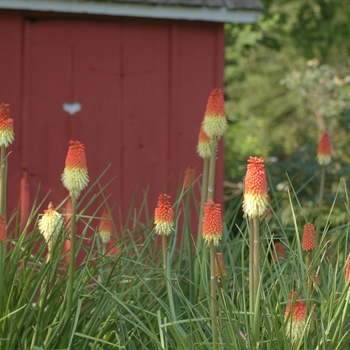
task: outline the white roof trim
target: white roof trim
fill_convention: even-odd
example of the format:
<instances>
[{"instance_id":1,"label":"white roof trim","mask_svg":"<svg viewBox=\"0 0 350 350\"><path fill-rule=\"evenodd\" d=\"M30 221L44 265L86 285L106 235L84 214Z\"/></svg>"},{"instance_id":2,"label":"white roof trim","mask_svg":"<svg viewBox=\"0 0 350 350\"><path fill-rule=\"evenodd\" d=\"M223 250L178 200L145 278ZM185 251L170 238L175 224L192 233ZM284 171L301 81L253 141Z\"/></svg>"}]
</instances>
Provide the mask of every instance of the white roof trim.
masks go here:
<instances>
[{"instance_id":1,"label":"white roof trim","mask_svg":"<svg viewBox=\"0 0 350 350\"><path fill-rule=\"evenodd\" d=\"M71 1L63 0L0 0L0 9L24 10L43 11L49 11L66 13L89 14L117 16L172 19L197 20L201 21L222 22L252 23L257 21L261 12L256 10L244 10L230 11L225 8L220 8L177 6L151 5L103 2L80 2L75 0Z\"/></svg>"}]
</instances>

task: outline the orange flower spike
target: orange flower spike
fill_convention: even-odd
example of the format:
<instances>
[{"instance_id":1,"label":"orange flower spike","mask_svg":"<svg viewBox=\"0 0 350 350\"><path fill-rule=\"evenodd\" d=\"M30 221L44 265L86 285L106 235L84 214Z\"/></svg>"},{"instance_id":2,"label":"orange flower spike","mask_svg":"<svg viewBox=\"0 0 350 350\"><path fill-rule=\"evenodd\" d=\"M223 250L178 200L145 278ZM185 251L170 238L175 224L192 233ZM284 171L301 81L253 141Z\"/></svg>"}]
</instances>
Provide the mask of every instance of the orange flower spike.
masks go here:
<instances>
[{"instance_id":1,"label":"orange flower spike","mask_svg":"<svg viewBox=\"0 0 350 350\"><path fill-rule=\"evenodd\" d=\"M211 140L208 136L204 131L203 126L203 122L201 125L199 134L198 139L197 151L201 158L210 158L211 154Z\"/></svg>"},{"instance_id":2,"label":"orange flower spike","mask_svg":"<svg viewBox=\"0 0 350 350\"><path fill-rule=\"evenodd\" d=\"M317 155L317 160L320 165L328 165L331 161L331 151L332 147L329 134L328 133L324 133L321 138L319 143Z\"/></svg>"},{"instance_id":3,"label":"orange flower spike","mask_svg":"<svg viewBox=\"0 0 350 350\"><path fill-rule=\"evenodd\" d=\"M9 109L9 104L5 104L3 102L0 106L0 146L8 147L14 140L13 121L14 120L9 117L10 110Z\"/></svg>"},{"instance_id":4,"label":"orange flower spike","mask_svg":"<svg viewBox=\"0 0 350 350\"><path fill-rule=\"evenodd\" d=\"M259 217L263 215L268 207L268 202L267 185L266 174L264 164L264 159L261 157L250 157L248 160L247 171L245 179L244 190L243 210L246 216L251 218L255 217Z\"/></svg>"},{"instance_id":5,"label":"orange flower spike","mask_svg":"<svg viewBox=\"0 0 350 350\"><path fill-rule=\"evenodd\" d=\"M304 230L302 244L302 250L306 251L310 251L314 249L316 245L316 232L314 224L308 223L305 225L304 226Z\"/></svg>"},{"instance_id":6,"label":"orange flower spike","mask_svg":"<svg viewBox=\"0 0 350 350\"><path fill-rule=\"evenodd\" d=\"M203 129L205 133L209 138L213 139L214 137L219 138L224 134L227 128L227 123L225 110L223 93L221 89L217 88L212 91L209 97L205 114L203 122Z\"/></svg>"},{"instance_id":7,"label":"orange flower spike","mask_svg":"<svg viewBox=\"0 0 350 350\"><path fill-rule=\"evenodd\" d=\"M306 325L306 305L304 301L296 296L296 293L292 293L290 296L290 302L285 311L286 331L286 336L291 339L293 344L297 344L300 340L305 329Z\"/></svg>"},{"instance_id":8,"label":"orange flower spike","mask_svg":"<svg viewBox=\"0 0 350 350\"><path fill-rule=\"evenodd\" d=\"M347 261L347 265L345 275L345 283L347 283L350 279L350 255L349 253Z\"/></svg>"},{"instance_id":9,"label":"orange flower spike","mask_svg":"<svg viewBox=\"0 0 350 350\"><path fill-rule=\"evenodd\" d=\"M195 167L194 169L193 165L189 165L186 171L185 175L184 184L184 188L186 189L191 188L194 182L195 178Z\"/></svg>"},{"instance_id":10,"label":"orange flower spike","mask_svg":"<svg viewBox=\"0 0 350 350\"><path fill-rule=\"evenodd\" d=\"M99 235L101 239L102 243L109 243L113 230L112 222L108 211L106 207L103 212L102 216L100 220L99 229Z\"/></svg>"},{"instance_id":11,"label":"orange flower spike","mask_svg":"<svg viewBox=\"0 0 350 350\"><path fill-rule=\"evenodd\" d=\"M283 260L285 253L285 248L283 243L281 242L276 242L274 243L275 251L272 256L274 261L283 262Z\"/></svg>"},{"instance_id":12,"label":"orange flower spike","mask_svg":"<svg viewBox=\"0 0 350 350\"><path fill-rule=\"evenodd\" d=\"M223 226L221 215L221 209L220 204L215 204L213 200L209 199L205 204L204 211L203 223L202 228L202 233L204 240L209 244L212 240L215 246L219 246L219 242L222 238Z\"/></svg>"},{"instance_id":13,"label":"orange flower spike","mask_svg":"<svg viewBox=\"0 0 350 350\"><path fill-rule=\"evenodd\" d=\"M70 145L68 151L65 164L65 168L63 173L61 177L64 187L69 191L71 196L77 198L80 194L82 190L86 187L89 181L88 173L86 163L85 149L82 143L78 141L70 141Z\"/></svg>"},{"instance_id":14,"label":"orange flower spike","mask_svg":"<svg viewBox=\"0 0 350 350\"><path fill-rule=\"evenodd\" d=\"M222 253L219 252L215 255L217 255L217 259L215 261L215 276L218 278L220 278L222 274L222 276L226 276L227 275L227 271L226 271L223 258Z\"/></svg>"},{"instance_id":15,"label":"orange flower spike","mask_svg":"<svg viewBox=\"0 0 350 350\"><path fill-rule=\"evenodd\" d=\"M0 240L1 242L5 242L7 237L7 231L6 224L4 216L1 215L0 218Z\"/></svg>"},{"instance_id":16,"label":"orange flower spike","mask_svg":"<svg viewBox=\"0 0 350 350\"><path fill-rule=\"evenodd\" d=\"M158 205L155 211L155 230L157 234L162 235L169 235L174 229L174 213L170 203L170 196L166 194L161 194L158 199Z\"/></svg>"}]
</instances>

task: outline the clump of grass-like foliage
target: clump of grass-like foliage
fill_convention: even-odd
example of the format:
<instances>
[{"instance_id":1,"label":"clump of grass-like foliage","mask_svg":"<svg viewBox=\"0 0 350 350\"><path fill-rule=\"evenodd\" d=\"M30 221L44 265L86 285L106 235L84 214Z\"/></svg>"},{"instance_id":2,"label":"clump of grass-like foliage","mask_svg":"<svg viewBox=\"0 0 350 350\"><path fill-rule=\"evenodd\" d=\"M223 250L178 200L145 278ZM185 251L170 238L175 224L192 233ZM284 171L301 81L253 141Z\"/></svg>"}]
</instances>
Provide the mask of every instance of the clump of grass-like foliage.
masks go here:
<instances>
[{"instance_id":1,"label":"clump of grass-like foliage","mask_svg":"<svg viewBox=\"0 0 350 350\"><path fill-rule=\"evenodd\" d=\"M196 255L187 245L194 246L190 218L184 212L189 200L196 201L193 188L181 192L174 205L176 234L171 235L169 241L170 283L176 318L170 310L166 283L164 276L161 247L153 231L152 213L146 212L153 204L147 202L147 192L139 209L131 206L128 218L115 232L117 248L103 253L96 228L101 210L107 203L103 188L97 180L77 205L77 219L83 228L78 232L77 251L85 251L85 257L76 269L71 313L65 322L65 302L67 287L67 263L63 245L69 234L67 224L62 230L52 252L52 259L46 261L46 245L36 226L41 213L36 210L44 203L34 203L28 222L23 226L17 213L13 214L8 223L14 229L8 233L2 294L5 301L0 319L1 333L1 349L205 349L212 349L210 293L208 284L203 284L203 299L194 294L194 267ZM285 195L288 200L293 224L285 225L281 216L284 209L272 200L270 213L260 221L261 256L260 299L261 311L259 339L253 339L249 318L248 272L249 226L244 219L237 228L236 222L241 204L237 199L225 211L222 248L227 275L221 277L222 287L217 298L219 349L252 349L257 343L261 349L347 349L350 344L350 323L347 298L349 287L344 278L349 244L348 222L334 227L328 220L320 236L321 240L313 252L311 261L306 264L306 253L301 250L302 226L315 218L306 218L304 223L294 214L303 210L295 191ZM294 289L305 302L307 307L306 326L298 343L292 343L288 336L290 330L286 329L285 310L289 302L288 296ZM284 244L285 255L276 260L275 241ZM343 180L334 199L335 203L340 193L348 193ZM93 216L86 216L86 209L93 204L98 208ZM320 283L307 283L311 274L317 272ZM207 278L207 268L200 271L201 278ZM87 205L81 205L89 195L93 198ZM348 203L346 198L342 209L347 213ZM69 345L63 345L67 337ZM185 214L186 220L180 219Z\"/></svg>"}]
</instances>

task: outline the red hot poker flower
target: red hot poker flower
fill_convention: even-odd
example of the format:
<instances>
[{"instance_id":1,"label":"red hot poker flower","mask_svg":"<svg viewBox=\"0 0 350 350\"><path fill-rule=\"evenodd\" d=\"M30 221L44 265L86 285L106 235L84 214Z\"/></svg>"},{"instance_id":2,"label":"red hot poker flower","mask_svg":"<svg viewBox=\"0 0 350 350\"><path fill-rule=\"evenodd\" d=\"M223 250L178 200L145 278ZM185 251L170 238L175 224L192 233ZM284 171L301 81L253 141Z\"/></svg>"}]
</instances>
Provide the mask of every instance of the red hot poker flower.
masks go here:
<instances>
[{"instance_id":1,"label":"red hot poker flower","mask_svg":"<svg viewBox=\"0 0 350 350\"><path fill-rule=\"evenodd\" d=\"M244 190L243 210L246 216L250 217L250 218L262 216L268 207L268 202L267 185L266 174L264 166L264 159L261 157L250 157L248 160L247 171L245 179Z\"/></svg>"},{"instance_id":2,"label":"red hot poker flower","mask_svg":"<svg viewBox=\"0 0 350 350\"><path fill-rule=\"evenodd\" d=\"M316 232L314 224L308 223L304 225L304 231L302 243L302 250L306 251L310 251L313 250L316 245Z\"/></svg>"},{"instance_id":3,"label":"red hot poker flower","mask_svg":"<svg viewBox=\"0 0 350 350\"><path fill-rule=\"evenodd\" d=\"M9 116L10 111L9 108L9 104L5 104L4 103L0 104L0 147L3 146L6 148L14 141L13 122L13 118L12 120Z\"/></svg>"},{"instance_id":4,"label":"red hot poker flower","mask_svg":"<svg viewBox=\"0 0 350 350\"><path fill-rule=\"evenodd\" d=\"M211 154L211 140L208 135L204 132L203 126L203 122L201 125L199 134L198 139L197 151L201 158L210 158Z\"/></svg>"},{"instance_id":5,"label":"red hot poker flower","mask_svg":"<svg viewBox=\"0 0 350 350\"><path fill-rule=\"evenodd\" d=\"M215 276L218 278L220 278L222 274L222 276L226 276L227 275L227 271L226 271L224 262L222 253L219 252L215 255L217 255L217 259L215 261Z\"/></svg>"},{"instance_id":6,"label":"red hot poker flower","mask_svg":"<svg viewBox=\"0 0 350 350\"><path fill-rule=\"evenodd\" d=\"M212 91L209 97L205 114L203 123L203 127L204 131L211 139L215 137L219 138L224 134L227 128L227 123L225 110L223 93L221 89L217 88Z\"/></svg>"},{"instance_id":7,"label":"red hot poker flower","mask_svg":"<svg viewBox=\"0 0 350 350\"><path fill-rule=\"evenodd\" d=\"M65 168L61 178L63 183L64 187L66 187L72 197L78 197L83 189L86 187L89 181L88 173L86 163L85 149L83 144L78 141L70 141L70 145L68 151L65 164Z\"/></svg>"},{"instance_id":8,"label":"red hot poker flower","mask_svg":"<svg viewBox=\"0 0 350 350\"><path fill-rule=\"evenodd\" d=\"M185 175L184 184L184 188L187 189L191 187L192 187L193 184L195 179L195 167L194 169L193 165L189 165L186 171Z\"/></svg>"},{"instance_id":9,"label":"red hot poker flower","mask_svg":"<svg viewBox=\"0 0 350 350\"><path fill-rule=\"evenodd\" d=\"M104 210L102 216L100 220L99 229L99 235L101 239L102 243L109 243L113 230L112 222L107 208L104 208Z\"/></svg>"},{"instance_id":10,"label":"red hot poker flower","mask_svg":"<svg viewBox=\"0 0 350 350\"><path fill-rule=\"evenodd\" d=\"M274 261L277 261L281 263L283 262L283 260L285 253L285 247L283 243L281 242L275 242L274 244L275 250L276 251L272 253L272 257Z\"/></svg>"},{"instance_id":11,"label":"red hot poker flower","mask_svg":"<svg viewBox=\"0 0 350 350\"><path fill-rule=\"evenodd\" d=\"M299 343L306 326L306 305L304 301L296 296L296 293L292 293L290 296L290 302L285 311L286 331L286 336L291 339L292 343L295 344Z\"/></svg>"},{"instance_id":12,"label":"red hot poker flower","mask_svg":"<svg viewBox=\"0 0 350 350\"><path fill-rule=\"evenodd\" d=\"M64 223L63 216L56 211L51 201L47 210L44 210L44 214L41 218L38 223L38 227L41 234L43 235L48 246L48 251L47 260L50 260L52 257L54 247L60 233L61 233Z\"/></svg>"},{"instance_id":13,"label":"red hot poker flower","mask_svg":"<svg viewBox=\"0 0 350 350\"><path fill-rule=\"evenodd\" d=\"M7 237L7 231L6 224L4 216L1 215L0 218L0 242L5 242Z\"/></svg>"},{"instance_id":14,"label":"red hot poker flower","mask_svg":"<svg viewBox=\"0 0 350 350\"><path fill-rule=\"evenodd\" d=\"M202 233L204 240L209 244L212 240L215 246L219 245L219 242L222 238L223 225L221 215L221 209L220 204L215 204L213 200L209 199L205 204L204 210L204 214L202 228Z\"/></svg>"},{"instance_id":15,"label":"red hot poker flower","mask_svg":"<svg viewBox=\"0 0 350 350\"><path fill-rule=\"evenodd\" d=\"M317 160L320 165L326 165L330 163L331 159L331 148L332 148L329 134L327 133L326 133L322 135L318 148Z\"/></svg>"},{"instance_id":16,"label":"red hot poker flower","mask_svg":"<svg viewBox=\"0 0 350 350\"><path fill-rule=\"evenodd\" d=\"M345 283L347 283L350 279L350 255L349 253L347 261L347 265L345 275Z\"/></svg>"},{"instance_id":17,"label":"red hot poker flower","mask_svg":"<svg viewBox=\"0 0 350 350\"><path fill-rule=\"evenodd\" d=\"M174 227L174 219L173 221L174 214L173 210L171 207L170 200L170 196L166 194L161 194L158 199L158 205L156 209L155 210L155 230L157 234L162 235L168 235L174 230L173 225Z\"/></svg>"}]
</instances>

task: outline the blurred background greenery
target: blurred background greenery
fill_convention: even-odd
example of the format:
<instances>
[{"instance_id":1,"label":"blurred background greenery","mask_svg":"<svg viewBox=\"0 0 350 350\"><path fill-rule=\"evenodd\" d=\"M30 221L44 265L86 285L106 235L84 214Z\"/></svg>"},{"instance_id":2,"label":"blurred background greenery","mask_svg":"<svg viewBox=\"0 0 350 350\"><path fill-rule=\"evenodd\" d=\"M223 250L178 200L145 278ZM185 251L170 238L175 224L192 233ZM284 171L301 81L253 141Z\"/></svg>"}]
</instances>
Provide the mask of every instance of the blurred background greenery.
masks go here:
<instances>
[{"instance_id":1,"label":"blurred background greenery","mask_svg":"<svg viewBox=\"0 0 350 350\"><path fill-rule=\"evenodd\" d=\"M342 176L347 180L350 174L350 154L348 145L350 131L350 2L346 0L262 0L265 9L259 21L254 24L226 24L226 63L225 80L226 106L229 123L229 129L225 136L225 155L226 199L228 200L240 193L241 183L246 170L246 161L249 156L263 156L267 164L267 169L274 183L272 191L277 193L288 187L286 172L291 179L294 187L300 189L299 197L313 201L318 195L320 166L316 162L317 149L320 137L325 132L329 132L333 146L333 159L331 165L327 167L327 190L325 197L330 204Z\"/></svg>"}]
</instances>

